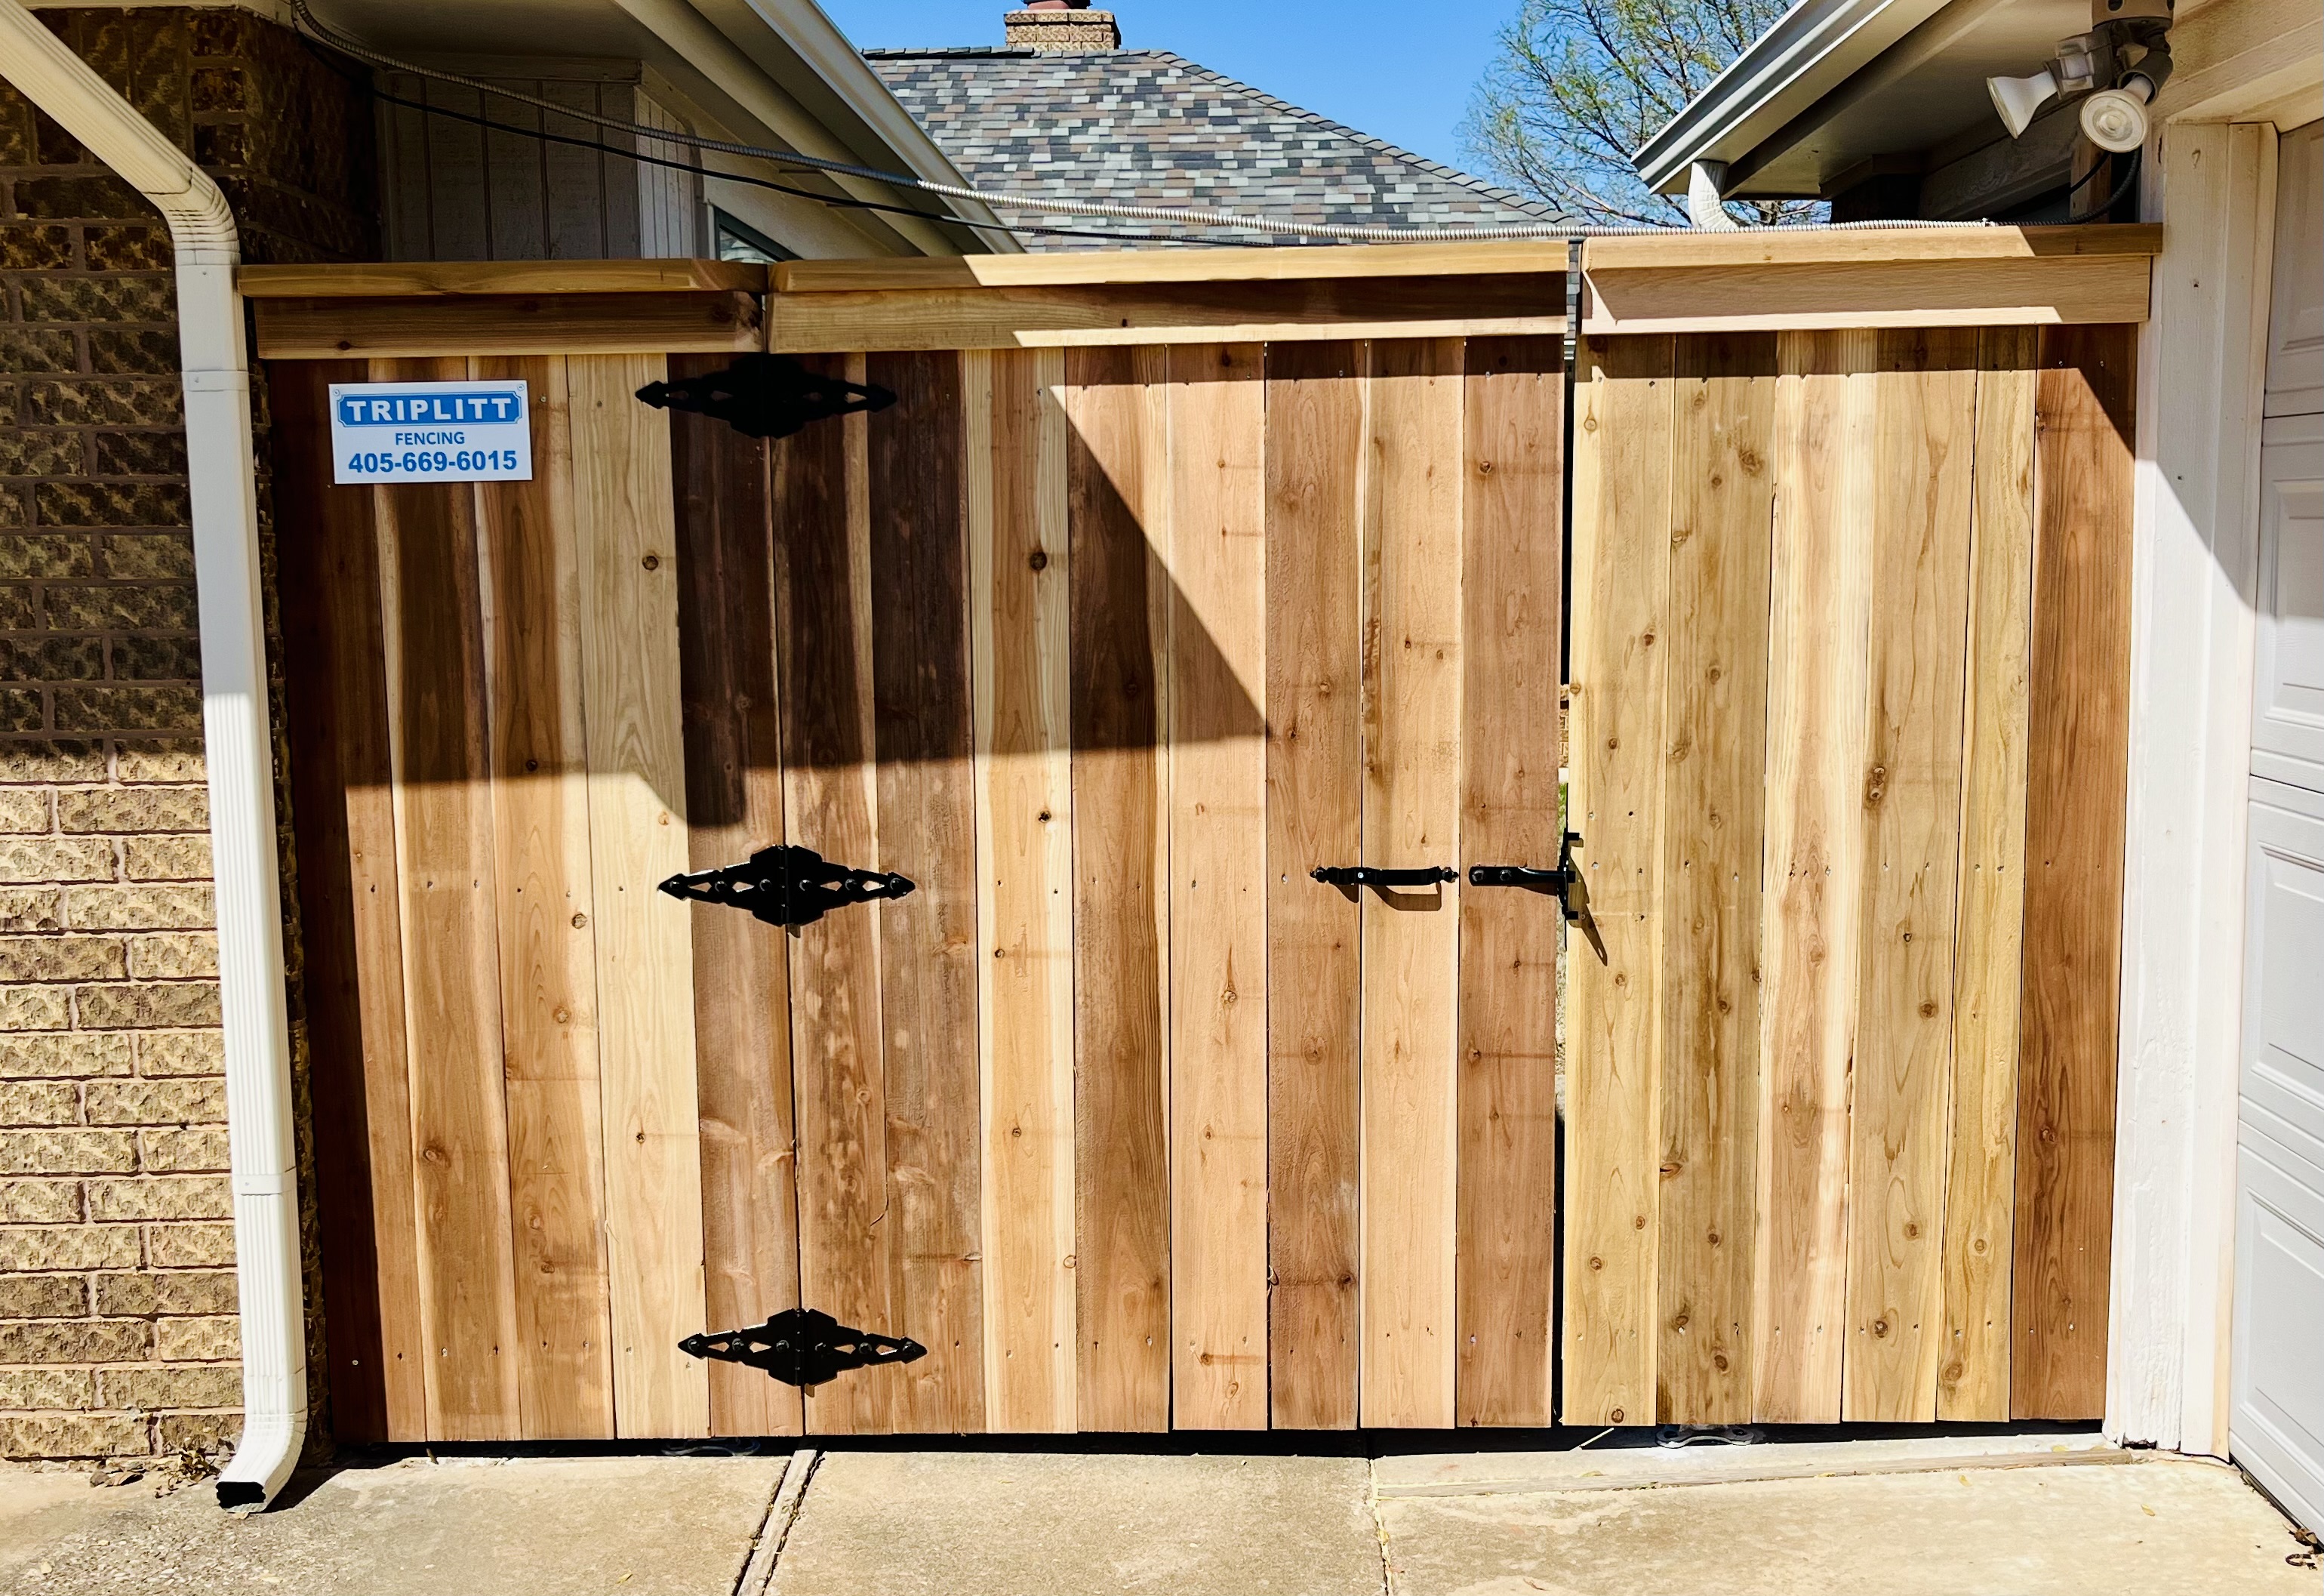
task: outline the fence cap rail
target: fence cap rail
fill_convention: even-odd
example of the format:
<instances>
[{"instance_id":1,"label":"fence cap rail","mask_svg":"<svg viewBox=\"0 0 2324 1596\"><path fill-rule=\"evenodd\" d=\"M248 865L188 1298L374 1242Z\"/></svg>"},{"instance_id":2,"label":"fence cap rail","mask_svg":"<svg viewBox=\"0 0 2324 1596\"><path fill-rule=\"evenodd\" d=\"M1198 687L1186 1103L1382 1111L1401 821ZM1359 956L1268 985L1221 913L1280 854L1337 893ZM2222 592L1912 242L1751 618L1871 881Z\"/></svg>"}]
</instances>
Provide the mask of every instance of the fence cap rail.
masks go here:
<instances>
[{"instance_id":1,"label":"fence cap rail","mask_svg":"<svg viewBox=\"0 0 2324 1596\"><path fill-rule=\"evenodd\" d=\"M346 263L245 265L236 273L239 292L250 299L411 298L726 291L764 293L769 282L764 264L700 259L627 259L481 262Z\"/></svg>"}]
</instances>

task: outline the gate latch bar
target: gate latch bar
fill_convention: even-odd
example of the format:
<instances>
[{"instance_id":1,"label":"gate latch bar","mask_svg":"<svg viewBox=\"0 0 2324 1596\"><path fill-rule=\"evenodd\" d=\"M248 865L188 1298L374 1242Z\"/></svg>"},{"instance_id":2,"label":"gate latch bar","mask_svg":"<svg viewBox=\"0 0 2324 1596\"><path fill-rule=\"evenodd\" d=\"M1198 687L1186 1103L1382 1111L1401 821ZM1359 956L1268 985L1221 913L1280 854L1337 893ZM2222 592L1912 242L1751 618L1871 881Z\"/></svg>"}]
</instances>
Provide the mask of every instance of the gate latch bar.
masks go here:
<instances>
[{"instance_id":1,"label":"gate latch bar","mask_svg":"<svg viewBox=\"0 0 2324 1596\"><path fill-rule=\"evenodd\" d=\"M887 389L811 372L792 357L768 354L748 354L719 371L674 381L655 381L637 391L636 398L651 406L703 414L725 422L748 437L766 438L789 437L816 421L887 408L897 401L897 395Z\"/></svg>"},{"instance_id":2,"label":"gate latch bar","mask_svg":"<svg viewBox=\"0 0 2324 1596\"><path fill-rule=\"evenodd\" d=\"M1583 876L1572 860L1572 846L1583 840L1580 834L1568 832L1563 835L1556 865L1549 869L1515 865L1471 865L1469 874L1470 884L1480 887L1517 887L1551 894L1557 898L1565 920L1579 921L1588 914L1588 893Z\"/></svg>"},{"instance_id":3,"label":"gate latch bar","mask_svg":"<svg viewBox=\"0 0 2324 1596\"><path fill-rule=\"evenodd\" d=\"M915 883L900 874L857 870L832 863L812 850L800 845L777 844L755 852L746 862L706 871L675 875L660 882L659 890L675 898L744 909L762 923L793 928L815 923L831 909L860 902L902 898L915 890Z\"/></svg>"},{"instance_id":4,"label":"gate latch bar","mask_svg":"<svg viewBox=\"0 0 2324 1596\"><path fill-rule=\"evenodd\" d=\"M1369 866L1318 866L1310 872L1313 879L1328 885L1385 888L1433 886L1459 880L1457 870L1451 867L1387 868Z\"/></svg>"},{"instance_id":5,"label":"gate latch bar","mask_svg":"<svg viewBox=\"0 0 2324 1596\"><path fill-rule=\"evenodd\" d=\"M809 1390L850 1370L914 1361L927 1355L927 1348L908 1338L886 1336L849 1327L820 1310L791 1307L775 1315L761 1325L742 1330L691 1335L679 1342L679 1351L696 1358L739 1363L764 1370L772 1378Z\"/></svg>"}]
</instances>

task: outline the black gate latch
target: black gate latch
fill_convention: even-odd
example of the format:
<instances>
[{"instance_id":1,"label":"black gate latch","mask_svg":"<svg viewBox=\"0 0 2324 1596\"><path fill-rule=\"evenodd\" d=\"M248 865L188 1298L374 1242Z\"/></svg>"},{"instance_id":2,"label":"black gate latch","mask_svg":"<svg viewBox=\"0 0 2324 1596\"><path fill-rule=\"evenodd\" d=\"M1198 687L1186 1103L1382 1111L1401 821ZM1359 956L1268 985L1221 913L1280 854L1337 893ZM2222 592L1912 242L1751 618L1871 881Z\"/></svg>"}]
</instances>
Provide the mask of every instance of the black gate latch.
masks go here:
<instances>
[{"instance_id":1,"label":"black gate latch","mask_svg":"<svg viewBox=\"0 0 2324 1596\"><path fill-rule=\"evenodd\" d=\"M678 1350L696 1358L734 1362L760 1369L784 1383L812 1388L849 1370L918 1361L927 1353L926 1347L908 1338L880 1335L843 1325L829 1315L814 1309L790 1308L775 1315L760 1326L737 1331L691 1335L680 1342Z\"/></svg>"},{"instance_id":2,"label":"black gate latch","mask_svg":"<svg viewBox=\"0 0 2324 1596\"><path fill-rule=\"evenodd\" d=\"M1366 866L1318 866L1311 872L1312 879L1328 885L1385 888L1433 886L1459 880L1457 871L1451 867L1389 868Z\"/></svg>"},{"instance_id":3,"label":"black gate latch","mask_svg":"<svg viewBox=\"0 0 2324 1596\"><path fill-rule=\"evenodd\" d=\"M860 902L902 898L915 890L915 883L899 873L862 871L831 863L808 847L778 844L758 851L743 863L701 872L674 875L659 883L660 891L679 899L742 908L763 923L794 928L814 923L832 909Z\"/></svg>"},{"instance_id":4,"label":"black gate latch","mask_svg":"<svg viewBox=\"0 0 2324 1596\"><path fill-rule=\"evenodd\" d=\"M1520 887L1557 896L1565 920L1581 921L1588 914L1588 893L1582 872L1572 863L1572 846L1583 840L1580 834L1565 832L1555 868L1546 869L1513 865L1471 865L1469 874L1470 884L1480 887Z\"/></svg>"},{"instance_id":5,"label":"black gate latch","mask_svg":"<svg viewBox=\"0 0 2324 1596\"><path fill-rule=\"evenodd\" d=\"M699 413L724 421L750 438L768 438L792 436L812 422L857 412L884 410L898 401L892 391L810 372L790 356L750 353L720 371L671 382L654 381L637 391L636 398L651 406Z\"/></svg>"}]
</instances>

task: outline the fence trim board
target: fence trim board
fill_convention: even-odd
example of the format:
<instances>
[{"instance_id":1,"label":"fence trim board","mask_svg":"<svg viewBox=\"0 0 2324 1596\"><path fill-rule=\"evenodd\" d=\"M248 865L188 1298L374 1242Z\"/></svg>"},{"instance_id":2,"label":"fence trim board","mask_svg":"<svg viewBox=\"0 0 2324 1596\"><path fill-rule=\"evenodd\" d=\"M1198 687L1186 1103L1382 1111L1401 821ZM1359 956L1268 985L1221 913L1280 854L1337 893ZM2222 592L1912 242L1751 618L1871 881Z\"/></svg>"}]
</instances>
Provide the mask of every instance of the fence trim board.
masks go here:
<instances>
[{"instance_id":1,"label":"fence trim board","mask_svg":"<svg viewBox=\"0 0 2324 1596\"><path fill-rule=\"evenodd\" d=\"M417 294L402 297L259 299L253 301L256 353L266 359L318 359L545 355L659 355L753 351L762 346L761 300L748 291L456 296Z\"/></svg>"},{"instance_id":2,"label":"fence trim board","mask_svg":"<svg viewBox=\"0 0 2324 1596\"><path fill-rule=\"evenodd\" d=\"M1763 264L1648 265L1585 269L1584 330L1592 336L1722 330L1899 329L2137 322L2146 319L2152 262L2144 254Z\"/></svg>"}]
</instances>

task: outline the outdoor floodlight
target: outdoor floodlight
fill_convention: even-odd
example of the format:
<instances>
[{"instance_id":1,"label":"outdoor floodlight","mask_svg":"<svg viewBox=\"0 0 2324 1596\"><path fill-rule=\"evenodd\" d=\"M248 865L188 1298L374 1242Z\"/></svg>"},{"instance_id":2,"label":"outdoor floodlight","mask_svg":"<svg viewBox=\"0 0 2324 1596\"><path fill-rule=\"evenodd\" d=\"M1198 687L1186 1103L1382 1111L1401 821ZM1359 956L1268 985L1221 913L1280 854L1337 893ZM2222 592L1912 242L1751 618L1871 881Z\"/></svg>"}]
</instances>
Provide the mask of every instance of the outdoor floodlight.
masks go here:
<instances>
[{"instance_id":1,"label":"outdoor floodlight","mask_svg":"<svg viewBox=\"0 0 2324 1596\"><path fill-rule=\"evenodd\" d=\"M2080 131L2098 147L2113 153L2126 153L2143 147L2149 129L2144 102L2152 88L2144 78L2133 78L2122 88L2102 90L2086 98L2080 110Z\"/></svg>"},{"instance_id":2,"label":"outdoor floodlight","mask_svg":"<svg viewBox=\"0 0 2324 1596\"><path fill-rule=\"evenodd\" d=\"M2015 78L1997 76L1987 78L1987 85L1998 115L2012 139L2020 138L2039 113L2061 94L2060 85L2054 74L2046 68L2030 76Z\"/></svg>"}]
</instances>

